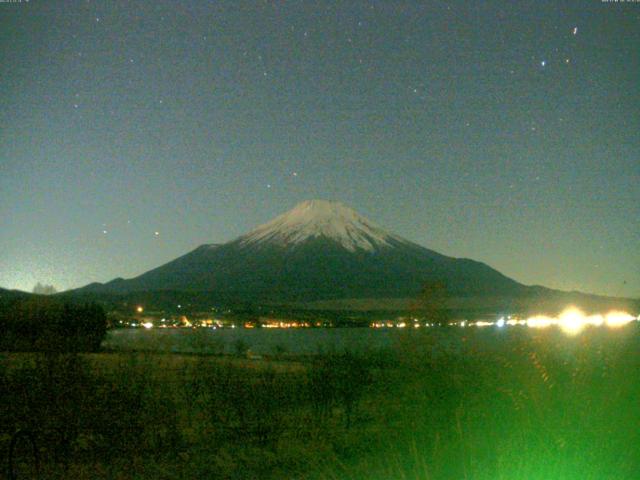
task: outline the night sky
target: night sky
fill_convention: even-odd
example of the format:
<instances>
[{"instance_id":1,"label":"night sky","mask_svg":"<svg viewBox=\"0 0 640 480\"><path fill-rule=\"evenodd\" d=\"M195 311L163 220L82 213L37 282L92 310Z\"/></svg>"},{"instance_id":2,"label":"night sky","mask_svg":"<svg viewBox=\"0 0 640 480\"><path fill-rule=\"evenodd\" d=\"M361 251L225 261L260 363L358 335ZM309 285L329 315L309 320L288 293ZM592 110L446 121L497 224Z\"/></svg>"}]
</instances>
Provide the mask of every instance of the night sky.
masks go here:
<instances>
[{"instance_id":1,"label":"night sky","mask_svg":"<svg viewBox=\"0 0 640 480\"><path fill-rule=\"evenodd\" d=\"M63 2L32 0L12 3L0 2L0 287L31 290L36 282L50 283L60 290L142 273L206 243L226 242L308 198L339 200L396 234L444 254L481 260L522 283L620 296L640 297L640 4L590 1L407 2L233 1Z\"/></svg>"}]
</instances>

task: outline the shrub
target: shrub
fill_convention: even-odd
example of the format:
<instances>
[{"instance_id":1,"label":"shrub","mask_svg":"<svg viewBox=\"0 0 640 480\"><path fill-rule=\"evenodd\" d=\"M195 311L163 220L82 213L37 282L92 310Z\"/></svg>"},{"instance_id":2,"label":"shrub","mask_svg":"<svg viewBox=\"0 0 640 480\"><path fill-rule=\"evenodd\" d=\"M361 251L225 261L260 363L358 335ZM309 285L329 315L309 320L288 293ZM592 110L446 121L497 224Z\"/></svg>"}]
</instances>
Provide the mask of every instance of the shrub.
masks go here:
<instances>
[{"instance_id":1,"label":"shrub","mask_svg":"<svg viewBox=\"0 0 640 480\"><path fill-rule=\"evenodd\" d=\"M98 351L101 343L105 336L107 323L106 316L102 308L94 304L81 305L65 304L50 298L37 298L18 302L4 307L0 319L0 329L3 333L0 337L0 349L8 351L74 352L87 352Z\"/></svg>"}]
</instances>

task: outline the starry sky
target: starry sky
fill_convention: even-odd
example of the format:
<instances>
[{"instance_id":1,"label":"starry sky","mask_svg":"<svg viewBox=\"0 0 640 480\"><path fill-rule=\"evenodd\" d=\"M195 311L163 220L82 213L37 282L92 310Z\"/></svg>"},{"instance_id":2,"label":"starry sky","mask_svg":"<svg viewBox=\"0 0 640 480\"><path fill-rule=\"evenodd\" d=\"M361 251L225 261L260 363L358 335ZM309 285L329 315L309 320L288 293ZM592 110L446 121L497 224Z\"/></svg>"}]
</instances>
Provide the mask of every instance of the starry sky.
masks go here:
<instances>
[{"instance_id":1,"label":"starry sky","mask_svg":"<svg viewBox=\"0 0 640 480\"><path fill-rule=\"evenodd\" d=\"M509 2L325 1L53 1L0 2L0 287L31 290L37 282L52 284L59 290L140 274L204 244L228 241L308 198L340 200L391 231L444 254L481 260L524 284L640 298L640 3L615 3L598 0Z\"/></svg>"}]
</instances>

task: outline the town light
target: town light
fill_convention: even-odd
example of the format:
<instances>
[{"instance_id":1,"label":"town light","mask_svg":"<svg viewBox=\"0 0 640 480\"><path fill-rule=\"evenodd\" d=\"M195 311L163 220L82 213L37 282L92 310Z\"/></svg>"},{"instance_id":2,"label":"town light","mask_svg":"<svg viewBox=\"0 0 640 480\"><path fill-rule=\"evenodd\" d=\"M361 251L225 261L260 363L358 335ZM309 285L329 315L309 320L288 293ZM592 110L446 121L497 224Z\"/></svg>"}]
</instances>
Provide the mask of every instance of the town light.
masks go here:
<instances>
[{"instance_id":1,"label":"town light","mask_svg":"<svg viewBox=\"0 0 640 480\"><path fill-rule=\"evenodd\" d=\"M607 314L605 318L605 322L607 326L615 328L623 326L635 320L633 316L625 312L621 311L612 311Z\"/></svg>"},{"instance_id":2,"label":"town light","mask_svg":"<svg viewBox=\"0 0 640 480\"><path fill-rule=\"evenodd\" d=\"M559 321L560 328L566 333L570 335L574 335L580 332L587 325L585 313L571 306L560 314Z\"/></svg>"}]
</instances>

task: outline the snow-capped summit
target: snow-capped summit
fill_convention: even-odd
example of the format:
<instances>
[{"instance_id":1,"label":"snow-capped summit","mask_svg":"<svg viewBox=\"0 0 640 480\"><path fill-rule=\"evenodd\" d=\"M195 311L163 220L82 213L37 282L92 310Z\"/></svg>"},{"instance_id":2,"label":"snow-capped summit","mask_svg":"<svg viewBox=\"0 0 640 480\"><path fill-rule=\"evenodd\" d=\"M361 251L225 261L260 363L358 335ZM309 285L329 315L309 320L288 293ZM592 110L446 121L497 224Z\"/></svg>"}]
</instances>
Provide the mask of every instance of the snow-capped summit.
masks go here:
<instances>
[{"instance_id":1,"label":"snow-capped summit","mask_svg":"<svg viewBox=\"0 0 640 480\"><path fill-rule=\"evenodd\" d=\"M373 222L360 215L352 209L338 202L322 200L309 200L298 204L291 210L260 226L239 238L240 245L251 245L265 242L278 244L284 246L293 246L312 238L323 237L336 242L349 251L353 252L359 249L370 251L391 246L390 240L403 242L401 238L387 232Z\"/></svg>"}]
</instances>

